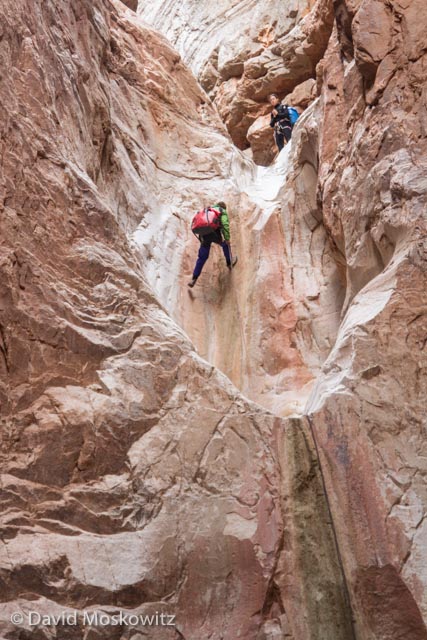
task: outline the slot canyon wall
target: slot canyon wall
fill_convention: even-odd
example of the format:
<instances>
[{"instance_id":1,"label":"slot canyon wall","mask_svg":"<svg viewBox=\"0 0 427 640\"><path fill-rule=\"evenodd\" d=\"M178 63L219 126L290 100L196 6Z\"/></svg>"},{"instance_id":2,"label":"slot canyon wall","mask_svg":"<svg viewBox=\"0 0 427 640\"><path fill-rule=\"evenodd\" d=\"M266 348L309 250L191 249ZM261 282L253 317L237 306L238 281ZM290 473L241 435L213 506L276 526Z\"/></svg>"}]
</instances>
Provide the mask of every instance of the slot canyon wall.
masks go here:
<instances>
[{"instance_id":1,"label":"slot canyon wall","mask_svg":"<svg viewBox=\"0 0 427 640\"><path fill-rule=\"evenodd\" d=\"M426 507L426 243L427 11L421 0L217 2L215 12L206 2L120 2L116 0L20 0L13 6L0 0L1 271L0 319L2 503L0 630L3 638L246 640L419 640L427 638ZM218 252L214 252L193 292L186 287L198 246L188 227L194 211L220 197L230 206L233 251L240 257L231 275ZM268 92L299 95L304 109L290 144L270 167L260 167L272 157L261 153L255 129L263 127ZM86 626L81 616L76 625L28 625L28 611L50 614L90 611L176 614L176 626ZM24 615L20 623L10 619L16 610Z\"/></svg>"},{"instance_id":2,"label":"slot canyon wall","mask_svg":"<svg viewBox=\"0 0 427 640\"><path fill-rule=\"evenodd\" d=\"M161 30L176 47L215 103L234 143L241 149L247 149L250 143L254 158L260 164L269 164L276 153L266 115L269 111L266 101L270 92L279 92L283 95L297 88L290 101L296 106L305 108L314 94L316 66L326 50L334 19L333 7L331 0L288 0L282 3L275 0L241 2L236 0L224 0L213 5L195 0L174 1L168 0L164 2L138 2L138 12L148 23Z\"/></svg>"}]
</instances>

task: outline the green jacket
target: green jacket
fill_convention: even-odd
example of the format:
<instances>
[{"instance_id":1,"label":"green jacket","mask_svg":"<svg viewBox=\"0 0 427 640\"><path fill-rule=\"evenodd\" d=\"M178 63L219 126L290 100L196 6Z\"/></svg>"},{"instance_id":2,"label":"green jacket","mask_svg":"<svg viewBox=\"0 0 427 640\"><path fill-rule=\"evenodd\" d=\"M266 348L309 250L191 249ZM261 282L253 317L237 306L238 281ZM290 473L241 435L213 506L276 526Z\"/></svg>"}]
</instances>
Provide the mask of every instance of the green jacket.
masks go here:
<instances>
[{"instance_id":1,"label":"green jacket","mask_svg":"<svg viewBox=\"0 0 427 640\"><path fill-rule=\"evenodd\" d=\"M213 208L218 209L221 213L221 230L224 240L229 241L230 239L230 226L228 214L226 210L227 209L220 208L218 204L214 204Z\"/></svg>"}]
</instances>

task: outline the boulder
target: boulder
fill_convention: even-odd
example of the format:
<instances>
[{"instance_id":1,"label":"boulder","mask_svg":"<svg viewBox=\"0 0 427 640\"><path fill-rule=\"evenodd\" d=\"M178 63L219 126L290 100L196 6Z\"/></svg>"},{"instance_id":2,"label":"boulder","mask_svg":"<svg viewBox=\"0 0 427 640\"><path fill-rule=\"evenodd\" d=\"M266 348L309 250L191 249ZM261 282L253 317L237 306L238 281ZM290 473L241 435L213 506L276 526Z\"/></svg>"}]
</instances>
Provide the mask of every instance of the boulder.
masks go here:
<instances>
[{"instance_id":1,"label":"boulder","mask_svg":"<svg viewBox=\"0 0 427 640\"><path fill-rule=\"evenodd\" d=\"M283 102L300 110L306 109L317 97L317 92L316 81L311 78L310 79L300 84L289 94L284 97Z\"/></svg>"},{"instance_id":2,"label":"boulder","mask_svg":"<svg viewBox=\"0 0 427 640\"><path fill-rule=\"evenodd\" d=\"M254 162L258 165L266 166L270 165L277 152L277 148L274 141L274 134L273 130L270 126L270 115L267 115L259 117L251 126L248 131L247 136L252 150Z\"/></svg>"},{"instance_id":3,"label":"boulder","mask_svg":"<svg viewBox=\"0 0 427 640\"><path fill-rule=\"evenodd\" d=\"M248 130L258 117L265 114L268 108L266 104L269 93L276 92L283 97L304 81L315 77L315 68L325 51L332 28L334 16L331 0L292 0L284 8L271 0L265 0L260 4L253 0L237 6L232 0L219 4L215 9L195 0L186 0L173 10L174 0L156 1L149 3L139 3L139 14L168 37L201 80L204 87L214 100L234 143L243 151L247 146Z\"/></svg>"}]
</instances>

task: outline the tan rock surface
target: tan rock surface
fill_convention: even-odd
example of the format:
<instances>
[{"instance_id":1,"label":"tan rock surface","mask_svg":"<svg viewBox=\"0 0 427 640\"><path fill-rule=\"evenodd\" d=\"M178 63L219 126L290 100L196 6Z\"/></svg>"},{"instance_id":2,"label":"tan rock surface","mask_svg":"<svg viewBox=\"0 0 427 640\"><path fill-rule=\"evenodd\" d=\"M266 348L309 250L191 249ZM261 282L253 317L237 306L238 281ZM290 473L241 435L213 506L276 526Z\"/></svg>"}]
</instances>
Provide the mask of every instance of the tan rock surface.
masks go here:
<instances>
[{"instance_id":1,"label":"tan rock surface","mask_svg":"<svg viewBox=\"0 0 427 640\"><path fill-rule=\"evenodd\" d=\"M304 110L316 99L317 95L316 81L312 77L294 88L294 90L283 99L283 103L293 106L299 110Z\"/></svg>"},{"instance_id":2,"label":"tan rock surface","mask_svg":"<svg viewBox=\"0 0 427 640\"><path fill-rule=\"evenodd\" d=\"M425 488L424 409L426 393L425 322L426 157L423 142L425 138L424 53L419 34L426 18L424 8L403 3L394 9L393 20L400 26L394 40L395 47L387 62L378 64L375 76L366 72L366 64L358 51L370 51L370 59L379 60L370 31L361 30L357 19L353 27L357 38L352 62L339 24L332 37L325 62L322 100L307 113L294 138L284 184L281 189L283 228L289 277L294 317L293 331L301 357L312 373L326 360L307 408L315 432L356 622L356 637L387 640L411 633L414 638L426 638L426 578L421 559L425 556L424 519ZM253 395L253 389L245 391L262 403L272 402L272 396ZM276 403L270 405L278 412L286 410ZM383 52L384 43L378 42L377 50ZM360 10L367 11L369 3L363 3ZM396 601L404 602L402 611Z\"/></svg>"},{"instance_id":3,"label":"tan rock surface","mask_svg":"<svg viewBox=\"0 0 427 640\"><path fill-rule=\"evenodd\" d=\"M297 561L302 543L298 532L303 526L292 496L292 484L300 482L299 460L304 466L314 455L310 441L286 453L296 460L290 468L283 449L284 421L242 397L224 375L198 356L187 337L159 303L148 283L152 282L157 296L187 327L197 329L203 302L177 309L171 286L183 288L182 271L189 272L182 253L187 250L189 210L222 191L230 196L235 211L259 217L254 251L270 249L272 239L281 253L282 236L274 230L278 216L265 228L268 218L256 198L241 192L245 185L253 189L252 173L255 169L240 154L234 154L224 129L191 75L163 39L144 28L121 3L76 1L59 5L21 1L13 6L3 2L2 79L2 601L0 631L5 638L274 638L277 634L309 638L320 625L325 634L345 640L350 613L342 596L342 581L315 460L308 466L305 486L312 496L303 506L311 528L318 532L317 513L322 512L322 553L317 558L317 575L313 582L305 565ZM293 361L295 366L285 371L274 355L277 348L269 333L295 321L291 306L281 317L286 278L273 270L258 274L260 284L271 279L271 295L267 289L257 303L269 306L266 334L256 335L255 314L248 320L253 331L251 350L241 355L247 332L234 340L237 325L232 317L228 337L219 324L214 360L225 363L225 348L235 342L231 373L263 393L259 360L277 385L272 397L278 399L279 378L283 376L299 388L311 375L295 346L279 348L277 358ZM96 610L109 614L148 614L157 611L177 615L176 628L98 625L96 631L78 623L50 629L38 623L30 627L28 612L53 615ZM224 312L234 303L227 274L217 274L207 294L227 298ZM301 572L298 589L282 587L280 575ZM294 549L292 571L287 562L280 574L276 573L282 550ZM243 278L236 270L237 310L243 309ZM247 365L255 355L258 377L249 378ZM162 242L141 238L141 229L159 238L167 226ZM25 614L21 623L10 621L13 610ZM317 604L320 592L328 603L327 608ZM256 277L256 263L252 263L247 276ZM240 241L249 242L250 228Z\"/></svg>"},{"instance_id":4,"label":"tan rock surface","mask_svg":"<svg viewBox=\"0 0 427 640\"><path fill-rule=\"evenodd\" d=\"M258 117L250 127L247 133L247 138L251 147L254 162L258 165L265 166L269 166L273 160L277 152L277 148L275 144L273 130L270 126L270 116L268 113L267 115Z\"/></svg>"},{"instance_id":5,"label":"tan rock surface","mask_svg":"<svg viewBox=\"0 0 427 640\"><path fill-rule=\"evenodd\" d=\"M270 92L278 92L283 96L307 79L315 77L315 69L327 46L333 22L332 2L328 0L309 1L303 0L287 2L285 6L271 1L238 3L234 0L224 0L216 4L214 11L211 5L192 0L176 3L175 0L147 2L140 0L138 10L141 16L167 36L200 79L204 87L213 98L235 144L243 150L248 146L247 133L253 122L268 111L267 97Z\"/></svg>"},{"instance_id":6,"label":"tan rock surface","mask_svg":"<svg viewBox=\"0 0 427 640\"><path fill-rule=\"evenodd\" d=\"M427 26L427 13L423 3L396 3L392 6L376 2L361 2L352 25L354 60L344 59L337 41L349 43L339 32L333 35L325 62L320 118L320 177L318 199L322 204L322 219L345 265L346 296L338 337L314 389L308 407L316 437L356 619L358 637L388 639L401 637L426 638L426 573L419 560L425 555L425 441L426 353L426 206L427 196L425 136L426 103L423 99L425 52L420 40L421 25ZM391 30L393 50L389 55Z\"/></svg>"},{"instance_id":7,"label":"tan rock surface","mask_svg":"<svg viewBox=\"0 0 427 640\"><path fill-rule=\"evenodd\" d=\"M121 0L125 5L134 11L136 11L138 7L138 0Z\"/></svg>"},{"instance_id":8,"label":"tan rock surface","mask_svg":"<svg viewBox=\"0 0 427 640\"><path fill-rule=\"evenodd\" d=\"M213 5L195 0L184 0L178 3L173 0L166 0L166 2L139 0L138 12L145 21L159 29L173 43L193 72L197 75L201 72L209 59L216 59L215 66L224 78L242 75L243 65L249 57L254 57L275 41L277 37L289 32L308 11L313 3L312 0L289 0L284 8L273 0L266 0L261 3L253 0L242 3L237 0L221 0Z\"/></svg>"},{"instance_id":9,"label":"tan rock surface","mask_svg":"<svg viewBox=\"0 0 427 640\"><path fill-rule=\"evenodd\" d=\"M298 41L298 83L329 44L319 72L322 95L301 117L290 144L270 167L256 167L232 145L210 101L170 45L117 2L2 2L1 76L1 366L2 468L1 635L13 638L115 638L292 640L419 640L427 638L425 409L426 385L426 189L425 8L422 2L341 1L334 3L336 23L330 38L332 4L319 2L280 38L265 29L259 37L265 51L244 63L243 77L235 77L250 37L228 56L225 48L211 74L212 88L220 66L223 80L217 94L236 91L240 106L229 99L218 103L229 126L239 109L252 111L241 131L257 116L262 101L247 102L242 86L264 93L289 84L282 63ZM194 211L221 196L230 204L233 248L240 258L231 275L215 250L193 292L185 288L198 245L187 228ZM9 622L12 611L55 613L86 610L145 613L164 611L177 616L177 628L60 627L54 630ZM211 44L214 51L222 31L213 19ZM183 7L167 3L172 22ZM370 18L379 17L377 38Z\"/></svg>"}]
</instances>

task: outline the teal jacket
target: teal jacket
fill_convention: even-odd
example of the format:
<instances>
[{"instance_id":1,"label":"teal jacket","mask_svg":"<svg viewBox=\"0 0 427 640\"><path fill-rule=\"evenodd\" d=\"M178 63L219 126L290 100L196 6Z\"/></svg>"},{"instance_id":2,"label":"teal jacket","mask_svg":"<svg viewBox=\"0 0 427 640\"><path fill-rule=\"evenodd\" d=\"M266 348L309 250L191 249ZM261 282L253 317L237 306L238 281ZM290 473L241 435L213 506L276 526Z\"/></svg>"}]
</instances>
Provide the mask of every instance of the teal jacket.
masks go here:
<instances>
[{"instance_id":1,"label":"teal jacket","mask_svg":"<svg viewBox=\"0 0 427 640\"><path fill-rule=\"evenodd\" d=\"M226 209L221 208L218 204L214 204L212 208L218 209L221 213L221 230L224 240L229 241L230 239L230 226L228 214Z\"/></svg>"}]
</instances>

